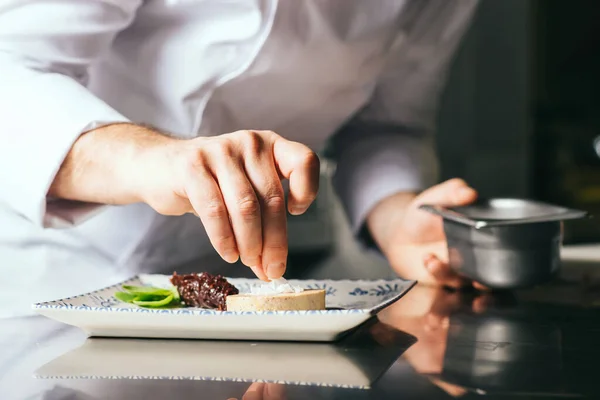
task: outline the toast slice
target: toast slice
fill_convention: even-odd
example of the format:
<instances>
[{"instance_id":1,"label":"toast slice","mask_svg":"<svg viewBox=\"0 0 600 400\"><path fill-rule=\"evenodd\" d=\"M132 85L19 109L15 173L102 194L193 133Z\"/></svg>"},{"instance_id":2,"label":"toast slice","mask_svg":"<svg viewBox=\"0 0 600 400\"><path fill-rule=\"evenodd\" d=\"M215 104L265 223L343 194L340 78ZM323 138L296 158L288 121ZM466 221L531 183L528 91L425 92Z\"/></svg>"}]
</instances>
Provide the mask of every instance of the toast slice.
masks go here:
<instances>
[{"instance_id":1,"label":"toast slice","mask_svg":"<svg viewBox=\"0 0 600 400\"><path fill-rule=\"evenodd\" d=\"M230 295L226 297L227 311L285 311L308 310L325 310L325 290L307 290L297 293L281 293L264 295L262 294L244 294Z\"/></svg>"}]
</instances>

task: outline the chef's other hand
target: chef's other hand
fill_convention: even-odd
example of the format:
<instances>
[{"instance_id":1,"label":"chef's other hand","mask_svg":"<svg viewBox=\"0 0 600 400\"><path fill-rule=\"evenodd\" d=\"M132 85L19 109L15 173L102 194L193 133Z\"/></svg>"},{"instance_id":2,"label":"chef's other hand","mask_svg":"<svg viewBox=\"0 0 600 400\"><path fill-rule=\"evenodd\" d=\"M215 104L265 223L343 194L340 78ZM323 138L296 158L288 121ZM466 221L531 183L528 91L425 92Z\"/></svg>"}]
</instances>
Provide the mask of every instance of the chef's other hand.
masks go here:
<instances>
[{"instance_id":1,"label":"chef's other hand","mask_svg":"<svg viewBox=\"0 0 600 400\"><path fill-rule=\"evenodd\" d=\"M125 123L105 126L90 131L80 136L69 152L51 185L47 195L54 198L104 204L120 205L144 202L163 215L180 215L193 212L202 220L212 244L225 261L234 263L238 260L252 268L258 277L265 280L281 277L284 273L288 251L286 219L286 205L281 179L289 179L289 191L287 208L292 215L302 214L316 198L319 182L319 160L315 153L302 144L287 140L272 131L240 131L213 137L202 137L184 140L172 138L146 127Z\"/></svg>"},{"instance_id":2,"label":"chef's other hand","mask_svg":"<svg viewBox=\"0 0 600 400\"><path fill-rule=\"evenodd\" d=\"M161 214L176 215L192 212L199 216L215 249L225 261L232 263L240 259L242 263L252 268L258 277L265 280L281 278L285 270L288 248L287 244L286 205L281 179L289 179L288 211L295 215L304 213L316 197L319 183L319 160L315 153L302 144L287 140L272 131L249 131L245 130L213 137L201 137L189 140L175 140L158 152L158 178L148 180L142 191L143 200Z\"/></svg>"},{"instance_id":3,"label":"chef's other hand","mask_svg":"<svg viewBox=\"0 0 600 400\"><path fill-rule=\"evenodd\" d=\"M457 288L472 285L479 289L486 289L482 285L467 280L455 273L448 265L448 251L441 218L419 209L422 204L429 204L449 206L460 206L469 204L477 200L477 192L461 179L451 179L428 189L418 195L407 193L397 194L383 200L369 214L367 224L372 236L396 272L405 279L417 280L424 284Z\"/></svg>"}]
</instances>

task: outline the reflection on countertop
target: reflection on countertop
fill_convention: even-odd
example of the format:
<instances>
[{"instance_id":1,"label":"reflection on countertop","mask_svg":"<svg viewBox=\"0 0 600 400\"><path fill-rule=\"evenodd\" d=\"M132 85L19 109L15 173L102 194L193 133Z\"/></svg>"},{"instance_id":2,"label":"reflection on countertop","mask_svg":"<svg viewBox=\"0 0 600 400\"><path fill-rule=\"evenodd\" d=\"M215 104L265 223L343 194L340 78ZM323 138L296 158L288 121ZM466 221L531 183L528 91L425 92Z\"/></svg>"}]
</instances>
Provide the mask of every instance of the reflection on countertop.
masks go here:
<instances>
[{"instance_id":1,"label":"reflection on countertop","mask_svg":"<svg viewBox=\"0 0 600 400\"><path fill-rule=\"evenodd\" d=\"M468 393L476 393L480 395L511 397L522 396L597 397L600 393L596 380L596 361L600 355L600 305L592 306L578 295L579 289L576 285L556 283L529 290L501 293L462 293L418 287L408 295L405 302L395 304L379 316L381 320L417 337L417 343L406 351L403 357L422 375L453 397L460 397ZM578 304L575 299L584 301Z\"/></svg>"},{"instance_id":2,"label":"reflection on countertop","mask_svg":"<svg viewBox=\"0 0 600 400\"><path fill-rule=\"evenodd\" d=\"M398 359L400 355L417 340L412 336L372 320L342 340L334 344L309 342L299 344L295 342L136 339L104 338L88 338L82 345L44 365L34 372L36 377L42 379L158 379L272 383L294 385L320 386L359 389L367 389Z\"/></svg>"},{"instance_id":3,"label":"reflection on countertop","mask_svg":"<svg viewBox=\"0 0 600 400\"><path fill-rule=\"evenodd\" d=\"M529 290L501 293L455 292L416 285L406 296L340 342L335 344L115 339L88 338L79 330L41 318L2 320L3 328L0 332L0 391L2 400L141 399L149 400L170 398L243 399L281 400L286 399L438 399L479 397L496 398L526 398L553 397L600 398L600 388L597 382L597 360L600 355L600 308L582 297L579 285L557 282Z\"/></svg>"}]
</instances>

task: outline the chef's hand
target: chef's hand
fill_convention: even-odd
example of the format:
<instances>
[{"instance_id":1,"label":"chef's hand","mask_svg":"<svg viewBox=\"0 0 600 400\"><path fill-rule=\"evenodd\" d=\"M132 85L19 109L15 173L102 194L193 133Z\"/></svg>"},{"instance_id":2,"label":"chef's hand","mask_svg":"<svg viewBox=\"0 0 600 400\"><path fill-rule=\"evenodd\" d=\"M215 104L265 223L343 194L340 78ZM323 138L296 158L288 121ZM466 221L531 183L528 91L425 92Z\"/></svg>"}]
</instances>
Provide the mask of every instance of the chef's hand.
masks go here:
<instances>
[{"instance_id":1,"label":"chef's hand","mask_svg":"<svg viewBox=\"0 0 600 400\"><path fill-rule=\"evenodd\" d=\"M270 131L240 131L213 137L205 137L183 140L172 138L148 127L127 123L118 123L97 128L82 134L72 146L49 188L48 196L52 198L102 204L122 205L145 202L161 214L174 215L193 213L200 217L215 249L227 262L235 262L239 258L262 279L282 277L287 257L286 206L281 180L288 179L290 188L287 207L290 213L295 215L303 213L315 199L319 182L319 160L315 153L302 144L289 141Z\"/></svg>"},{"instance_id":2,"label":"chef's hand","mask_svg":"<svg viewBox=\"0 0 600 400\"><path fill-rule=\"evenodd\" d=\"M417 280L423 284L459 288L471 284L479 289L485 289L481 284L468 281L451 270L448 264L448 253L442 218L419 209L421 204L433 204L448 206L458 206L470 204L476 200L478 194L461 179L452 179L432 187L418 195L410 193L401 193L382 200L369 214L367 224L371 234L378 246L385 255L397 274L406 279Z\"/></svg>"},{"instance_id":3,"label":"chef's hand","mask_svg":"<svg viewBox=\"0 0 600 400\"><path fill-rule=\"evenodd\" d=\"M319 160L315 153L300 143L289 141L270 131L240 131L213 137L202 137L189 140L175 140L155 153L158 159L150 165L157 165L155 179L148 180L141 191L143 200L161 214L176 215L193 212L200 218L214 247L224 260L231 263L241 259L242 263L252 268L258 277L265 280L279 278L284 274L288 250L286 228L286 204L281 179L289 179L289 193L287 209L293 216L304 213L316 197L319 183Z\"/></svg>"}]
</instances>

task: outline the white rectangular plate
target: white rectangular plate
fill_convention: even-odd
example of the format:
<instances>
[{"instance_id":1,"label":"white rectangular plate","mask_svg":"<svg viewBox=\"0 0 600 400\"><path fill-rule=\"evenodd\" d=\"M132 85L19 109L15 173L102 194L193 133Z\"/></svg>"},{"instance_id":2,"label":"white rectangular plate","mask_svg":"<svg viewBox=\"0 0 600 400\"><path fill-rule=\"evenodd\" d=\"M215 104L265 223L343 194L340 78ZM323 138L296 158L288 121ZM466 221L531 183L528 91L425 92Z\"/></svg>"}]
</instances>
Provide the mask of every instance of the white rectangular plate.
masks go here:
<instances>
[{"instance_id":1,"label":"white rectangular plate","mask_svg":"<svg viewBox=\"0 0 600 400\"><path fill-rule=\"evenodd\" d=\"M118 301L114 296L123 284L169 287L169 275L141 275L116 285L73 297L47 302L34 304L33 308L40 314L58 321L81 328L90 336L111 337L246 340L292 341L334 341L366 321L382 309L398 300L415 285L416 281L393 280L290 280L289 283L309 289L325 289L327 310L255 312L232 312L195 308L149 309ZM238 288L242 294L259 281L251 279L228 278L229 282Z\"/></svg>"}]
</instances>

